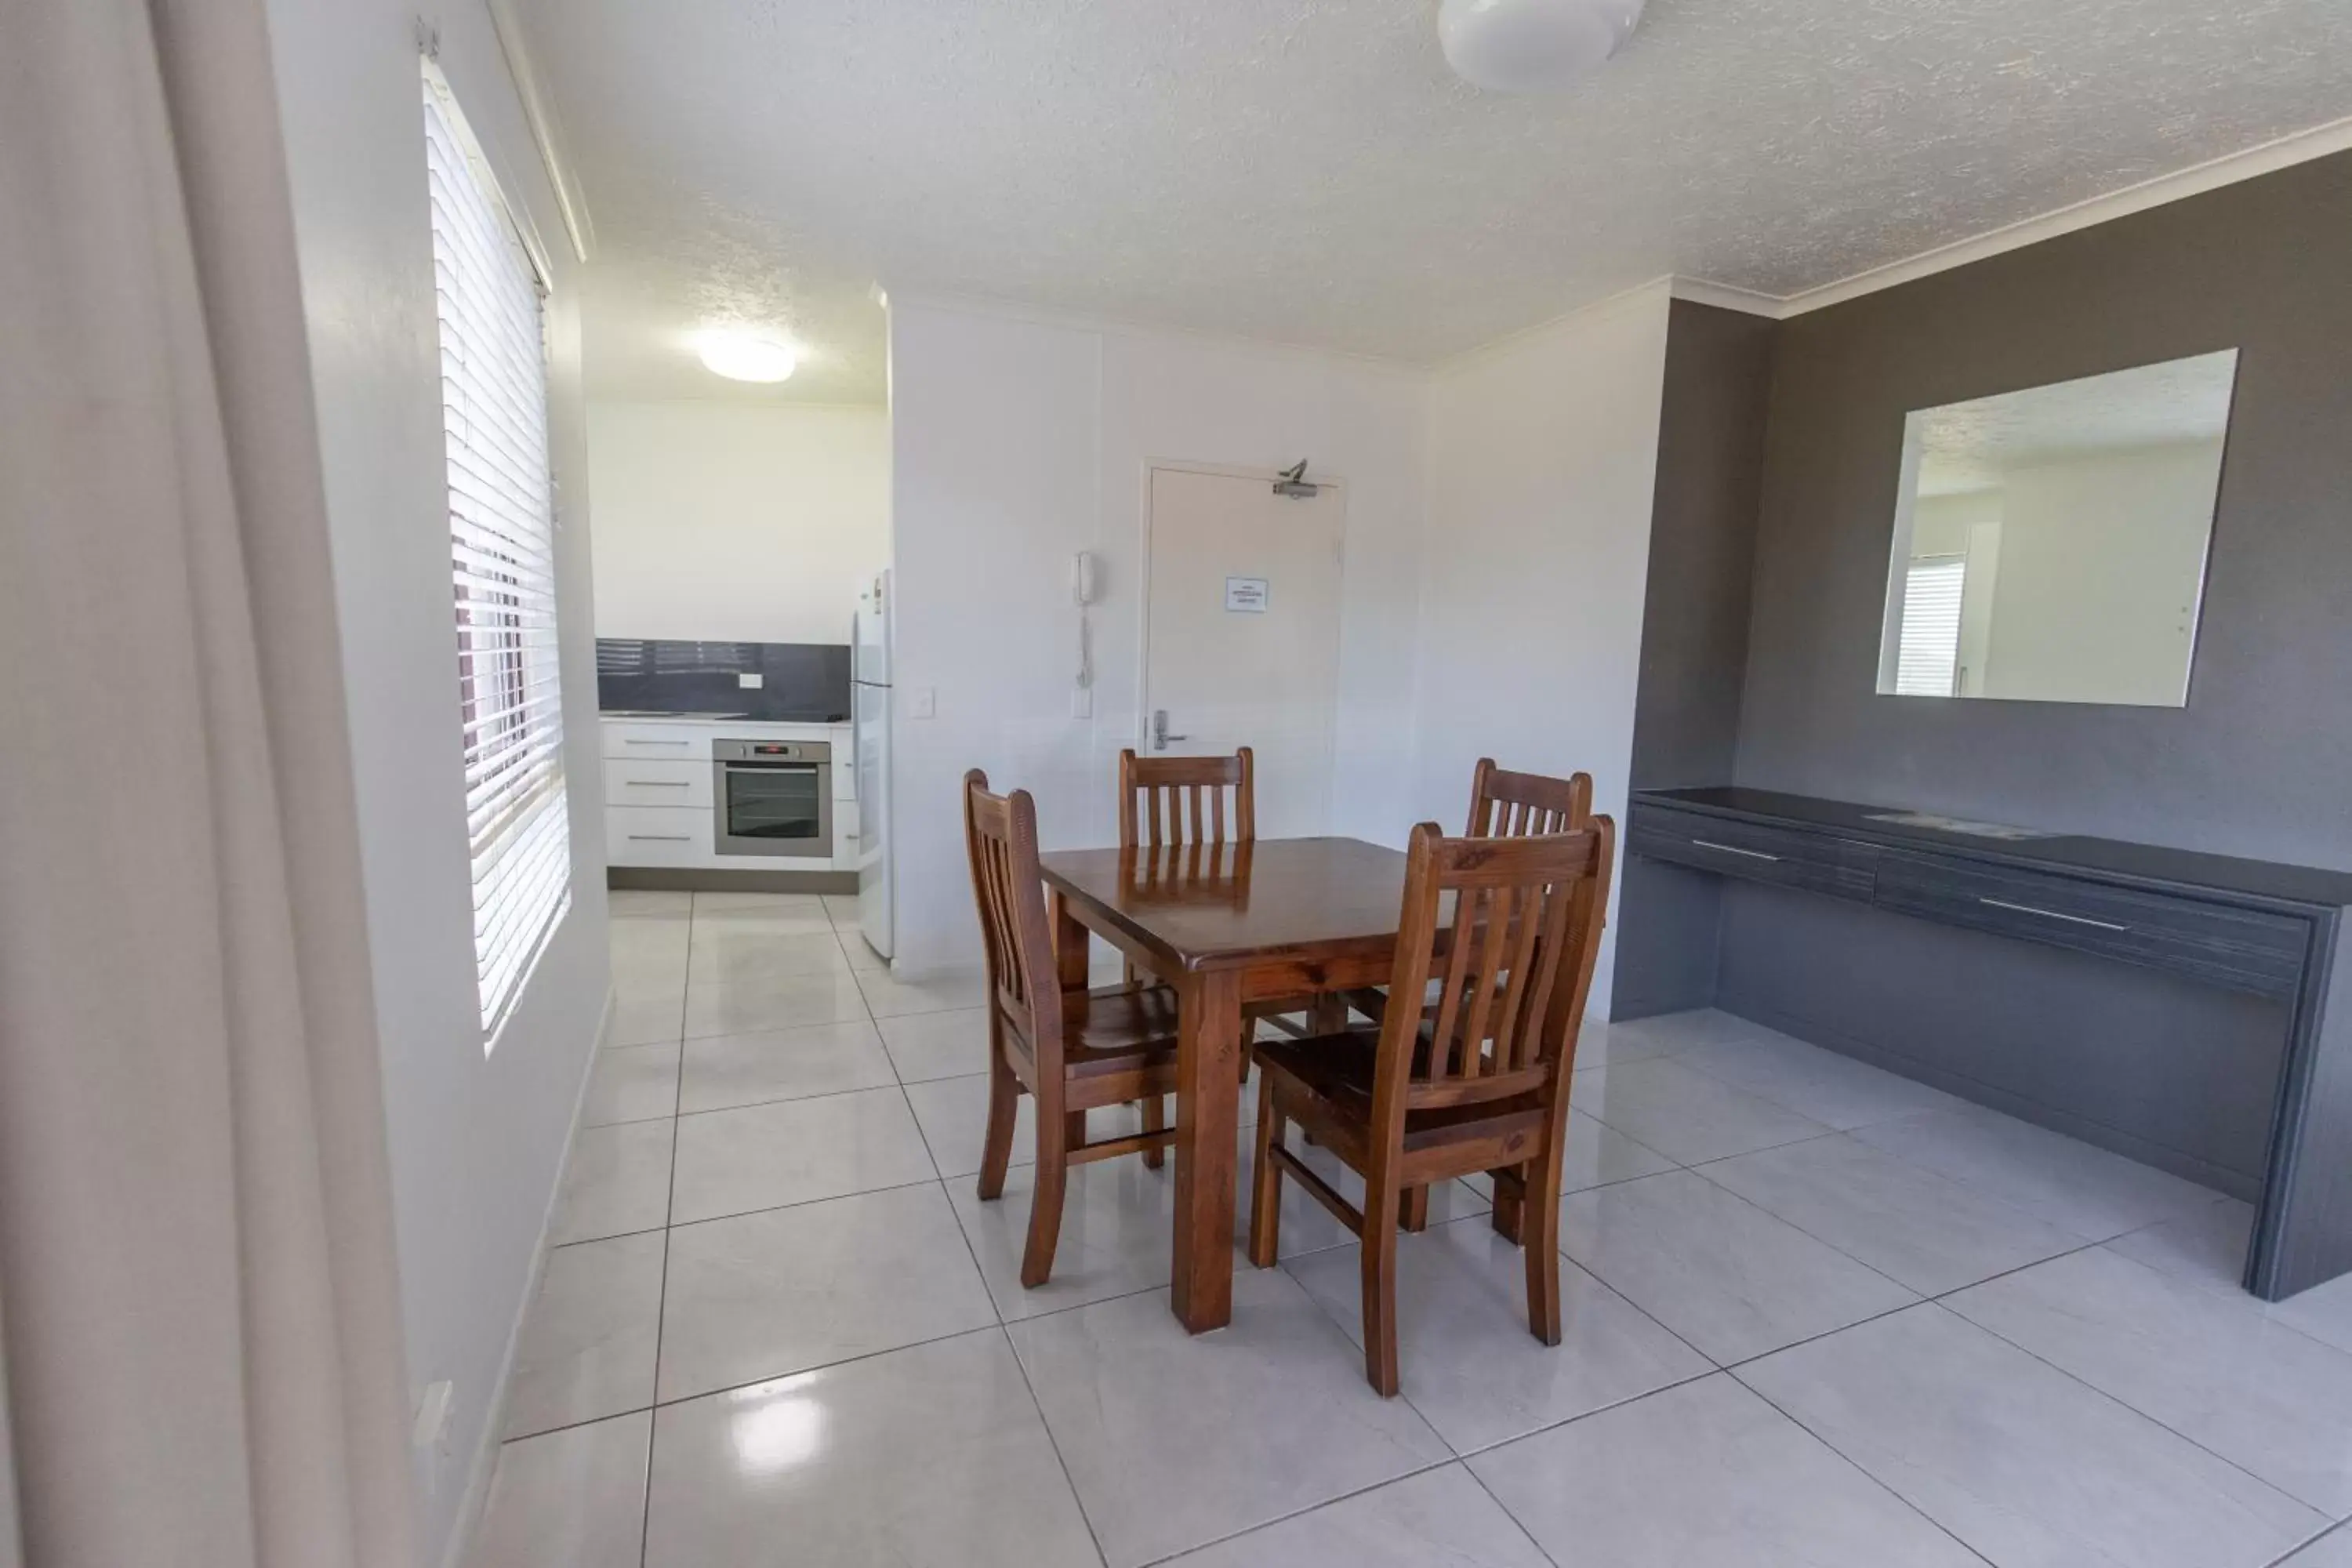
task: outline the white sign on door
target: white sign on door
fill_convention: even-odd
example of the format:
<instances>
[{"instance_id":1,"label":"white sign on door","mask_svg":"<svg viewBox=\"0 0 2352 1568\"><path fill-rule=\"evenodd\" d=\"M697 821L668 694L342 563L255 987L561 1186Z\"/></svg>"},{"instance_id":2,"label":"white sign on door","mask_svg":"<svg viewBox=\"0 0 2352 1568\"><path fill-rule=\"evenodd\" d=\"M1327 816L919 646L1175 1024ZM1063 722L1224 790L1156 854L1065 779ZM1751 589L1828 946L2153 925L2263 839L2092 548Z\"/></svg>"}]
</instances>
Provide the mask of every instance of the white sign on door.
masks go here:
<instances>
[{"instance_id":1,"label":"white sign on door","mask_svg":"<svg viewBox=\"0 0 2352 1568\"><path fill-rule=\"evenodd\" d=\"M1229 613L1265 614L1268 608L1269 584L1266 578L1229 576L1224 579L1224 608Z\"/></svg>"}]
</instances>

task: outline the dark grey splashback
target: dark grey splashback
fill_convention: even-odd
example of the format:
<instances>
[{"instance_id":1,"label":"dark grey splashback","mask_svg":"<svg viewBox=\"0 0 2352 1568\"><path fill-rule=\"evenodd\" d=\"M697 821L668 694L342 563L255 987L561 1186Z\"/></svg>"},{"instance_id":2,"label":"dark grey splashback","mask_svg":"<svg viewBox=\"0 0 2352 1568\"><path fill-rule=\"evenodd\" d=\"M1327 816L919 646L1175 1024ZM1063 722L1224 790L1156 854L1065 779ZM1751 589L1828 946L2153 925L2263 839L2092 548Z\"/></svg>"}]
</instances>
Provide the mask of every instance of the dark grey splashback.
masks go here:
<instances>
[{"instance_id":1,"label":"dark grey splashback","mask_svg":"<svg viewBox=\"0 0 2352 1568\"><path fill-rule=\"evenodd\" d=\"M599 638L597 644L599 708L604 710L719 713L765 721L839 722L851 717L851 650L848 646ZM758 688L745 688L740 678L747 673L761 678Z\"/></svg>"}]
</instances>

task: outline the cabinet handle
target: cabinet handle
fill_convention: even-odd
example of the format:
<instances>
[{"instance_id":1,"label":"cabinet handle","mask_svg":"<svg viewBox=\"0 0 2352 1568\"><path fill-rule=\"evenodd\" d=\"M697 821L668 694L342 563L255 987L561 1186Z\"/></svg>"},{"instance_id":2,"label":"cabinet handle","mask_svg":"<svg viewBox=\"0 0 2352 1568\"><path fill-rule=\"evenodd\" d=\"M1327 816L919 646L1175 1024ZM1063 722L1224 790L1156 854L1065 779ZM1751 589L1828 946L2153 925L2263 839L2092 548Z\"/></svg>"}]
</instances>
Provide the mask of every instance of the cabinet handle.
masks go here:
<instances>
[{"instance_id":1,"label":"cabinet handle","mask_svg":"<svg viewBox=\"0 0 2352 1568\"><path fill-rule=\"evenodd\" d=\"M626 837L633 841L691 842L691 835L651 835L631 834Z\"/></svg>"},{"instance_id":2,"label":"cabinet handle","mask_svg":"<svg viewBox=\"0 0 2352 1568\"><path fill-rule=\"evenodd\" d=\"M1691 842L1695 845L1722 852L1764 861L1778 863L1781 857L1756 850L1739 847L1705 839L1694 838Z\"/></svg>"},{"instance_id":3,"label":"cabinet handle","mask_svg":"<svg viewBox=\"0 0 2352 1568\"><path fill-rule=\"evenodd\" d=\"M690 742L680 740L652 740L624 737L625 743L634 746L686 747L691 745Z\"/></svg>"},{"instance_id":4,"label":"cabinet handle","mask_svg":"<svg viewBox=\"0 0 2352 1568\"><path fill-rule=\"evenodd\" d=\"M2053 910L1987 897L1980 897L1978 902L1987 906L2030 914L2048 919L2118 932L2127 931L2133 929L2128 925Z\"/></svg>"},{"instance_id":5,"label":"cabinet handle","mask_svg":"<svg viewBox=\"0 0 2352 1568\"><path fill-rule=\"evenodd\" d=\"M690 781L632 780L623 780L623 784L627 787L654 787L688 789L692 787Z\"/></svg>"}]
</instances>

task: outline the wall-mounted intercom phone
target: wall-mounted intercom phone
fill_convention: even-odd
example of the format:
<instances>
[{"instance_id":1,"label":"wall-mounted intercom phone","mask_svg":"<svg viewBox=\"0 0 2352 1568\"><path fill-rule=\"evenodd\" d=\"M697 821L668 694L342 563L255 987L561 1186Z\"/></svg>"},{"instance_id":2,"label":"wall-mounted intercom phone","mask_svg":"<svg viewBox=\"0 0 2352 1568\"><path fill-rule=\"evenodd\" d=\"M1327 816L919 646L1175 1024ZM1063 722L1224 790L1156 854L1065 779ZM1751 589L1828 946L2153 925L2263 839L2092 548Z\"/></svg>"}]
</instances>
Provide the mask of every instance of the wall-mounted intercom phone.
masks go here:
<instances>
[{"instance_id":1,"label":"wall-mounted intercom phone","mask_svg":"<svg viewBox=\"0 0 2352 1568\"><path fill-rule=\"evenodd\" d=\"M1100 569L1097 554L1089 551L1079 551L1072 556L1070 584L1072 599L1078 611L1077 641L1077 664L1072 697L1072 717L1083 719L1092 716L1091 689L1094 677L1091 655L1091 637L1087 609L1100 597Z\"/></svg>"}]
</instances>

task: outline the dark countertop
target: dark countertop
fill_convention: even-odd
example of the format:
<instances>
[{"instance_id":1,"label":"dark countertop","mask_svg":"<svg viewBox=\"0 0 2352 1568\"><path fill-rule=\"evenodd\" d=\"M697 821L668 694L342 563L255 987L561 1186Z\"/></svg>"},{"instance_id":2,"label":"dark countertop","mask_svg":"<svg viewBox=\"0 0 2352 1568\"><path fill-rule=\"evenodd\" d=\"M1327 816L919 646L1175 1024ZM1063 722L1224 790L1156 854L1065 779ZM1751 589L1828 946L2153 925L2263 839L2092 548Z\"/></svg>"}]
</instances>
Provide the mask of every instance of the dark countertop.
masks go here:
<instances>
[{"instance_id":1,"label":"dark countertop","mask_svg":"<svg viewBox=\"0 0 2352 1568\"><path fill-rule=\"evenodd\" d=\"M1840 837L1889 847L1926 849L2063 874L2082 874L2168 889L2186 889L2310 906L2352 908L2352 873L2290 865L2091 837L2055 834L2014 839L1874 820L1875 815L1911 809L1900 806L1862 805L1737 786L1634 791L1633 801L1723 816L1766 820L1832 833Z\"/></svg>"}]
</instances>

